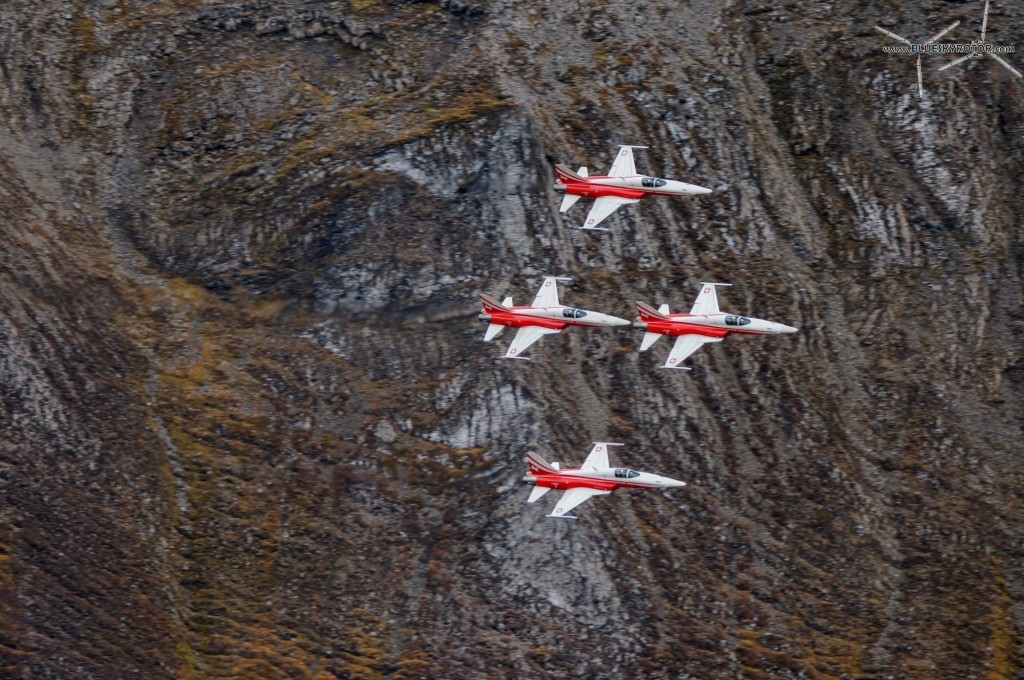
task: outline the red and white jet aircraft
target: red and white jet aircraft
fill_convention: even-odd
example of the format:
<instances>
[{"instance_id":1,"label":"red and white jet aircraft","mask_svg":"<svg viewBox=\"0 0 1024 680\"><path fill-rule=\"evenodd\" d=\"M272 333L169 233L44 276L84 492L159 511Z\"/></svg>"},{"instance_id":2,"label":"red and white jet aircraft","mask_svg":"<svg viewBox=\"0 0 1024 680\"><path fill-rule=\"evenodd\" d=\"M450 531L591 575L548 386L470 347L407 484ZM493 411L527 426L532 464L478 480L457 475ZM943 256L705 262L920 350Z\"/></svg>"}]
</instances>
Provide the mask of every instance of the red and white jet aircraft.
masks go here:
<instances>
[{"instance_id":1,"label":"red and white jet aircraft","mask_svg":"<svg viewBox=\"0 0 1024 680\"><path fill-rule=\"evenodd\" d=\"M557 282L572 280L564 277L546 277L534 299L531 306L513 306L512 297L506 297L501 304L487 295L479 294L484 307L478 318L490 322L484 337L485 342L493 340L507 327L519 328L504 358L511 359L529 359L521 356L526 349L544 335L561 332L566 326L621 326L631 324L628 320L597 312L567 307L558 302Z\"/></svg>"},{"instance_id":2,"label":"red and white jet aircraft","mask_svg":"<svg viewBox=\"0 0 1024 680\"><path fill-rule=\"evenodd\" d=\"M579 469L561 469L557 462L549 463L534 451L527 452L526 459L529 465L529 473L523 477L523 481L535 486L528 499L528 503L534 503L552 489L565 490L549 517L576 518L565 514L595 495L606 495L619 488L674 488L686 486L685 482L649 473L639 472L625 468L611 468L608 457L608 447L622 444L603 442L594 442L595 446Z\"/></svg>"},{"instance_id":3,"label":"red and white jet aircraft","mask_svg":"<svg viewBox=\"0 0 1024 680\"><path fill-rule=\"evenodd\" d=\"M712 193L710 189L674 180L669 180L637 174L633 156L633 148L649 148L645 146L622 145L607 176L589 176L587 167L582 167L575 173L561 163L554 165L558 178L553 188L557 192L565 194L560 207L560 212L564 213L581 198L596 198L582 229L608 231L596 226L621 206L637 202L649 195L682 196L706 194Z\"/></svg>"},{"instance_id":4,"label":"red and white jet aircraft","mask_svg":"<svg viewBox=\"0 0 1024 680\"><path fill-rule=\"evenodd\" d=\"M639 315L633 327L646 331L639 351L645 351L663 335L678 337L668 357L665 368L679 368L691 370L680 365L682 361L706 343L719 342L728 334L739 334L756 335L794 333L797 328L765 320L720 312L715 286L728 286L732 284L703 282L702 288L689 314L670 314L668 305L664 304L657 310L643 302L637 302Z\"/></svg>"}]
</instances>

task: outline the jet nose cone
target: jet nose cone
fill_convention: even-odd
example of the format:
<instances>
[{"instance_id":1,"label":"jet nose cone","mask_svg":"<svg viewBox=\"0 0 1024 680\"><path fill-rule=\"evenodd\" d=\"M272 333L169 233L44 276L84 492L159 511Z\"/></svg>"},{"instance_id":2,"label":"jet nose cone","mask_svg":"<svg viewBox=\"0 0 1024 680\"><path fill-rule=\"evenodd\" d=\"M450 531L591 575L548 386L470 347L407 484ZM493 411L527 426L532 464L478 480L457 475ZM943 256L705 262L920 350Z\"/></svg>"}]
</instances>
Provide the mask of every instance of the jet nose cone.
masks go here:
<instances>
[{"instance_id":1,"label":"jet nose cone","mask_svg":"<svg viewBox=\"0 0 1024 680\"><path fill-rule=\"evenodd\" d=\"M669 487L676 488L685 487L686 483L681 481L675 480L668 480L666 485Z\"/></svg>"},{"instance_id":2,"label":"jet nose cone","mask_svg":"<svg viewBox=\"0 0 1024 680\"><path fill-rule=\"evenodd\" d=\"M710 189L700 186L673 180L671 184L668 188L674 193L685 196L688 195L700 195L713 193Z\"/></svg>"},{"instance_id":3,"label":"jet nose cone","mask_svg":"<svg viewBox=\"0 0 1024 680\"><path fill-rule=\"evenodd\" d=\"M618 317L607 315L606 320L607 324L613 326L625 326L632 325L632 322Z\"/></svg>"},{"instance_id":4,"label":"jet nose cone","mask_svg":"<svg viewBox=\"0 0 1024 680\"><path fill-rule=\"evenodd\" d=\"M782 324L778 324L779 328L780 328L780 332L785 333L793 333L798 332L799 329L795 327L789 326Z\"/></svg>"}]
</instances>

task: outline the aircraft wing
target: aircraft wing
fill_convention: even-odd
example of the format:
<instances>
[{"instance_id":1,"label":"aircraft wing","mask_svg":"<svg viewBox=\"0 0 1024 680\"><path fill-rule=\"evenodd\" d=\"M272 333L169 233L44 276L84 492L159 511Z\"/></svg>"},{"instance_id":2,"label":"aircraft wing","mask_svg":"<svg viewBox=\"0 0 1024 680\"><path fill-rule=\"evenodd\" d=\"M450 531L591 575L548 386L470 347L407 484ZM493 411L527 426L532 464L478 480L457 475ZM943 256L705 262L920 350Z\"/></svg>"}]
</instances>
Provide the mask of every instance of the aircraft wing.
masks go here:
<instances>
[{"instance_id":1,"label":"aircraft wing","mask_svg":"<svg viewBox=\"0 0 1024 680\"><path fill-rule=\"evenodd\" d=\"M608 177L629 177L637 174L634 161L632 146L621 146L614 162L608 173Z\"/></svg>"},{"instance_id":2,"label":"aircraft wing","mask_svg":"<svg viewBox=\"0 0 1024 680\"><path fill-rule=\"evenodd\" d=\"M710 283L703 283L702 288L690 312L691 315L705 315L716 314L720 312L717 297L716 288L716 284Z\"/></svg>"},{"instance_id":3,"label":"aircraft wing","mask_svg":"<svg viewBox=\"0 0 1024 680\"><path fill-rule=\"evenodd\" d=\"M712 342L721 342L721 338L715 338L697 334L686 334L678 337L672 349L664 366L666 368L680 368L682 361L692 354L704 344Z\"/></svg>"},{"instance_id":4,"label":"aircraft wing","mask_svg":"<svg viewBox=\"0 0 1024 680\"><path fill-rule=\"evenodd\" d=\"M607 469L611 467L609 462L608 453L608 448L609 444L605 442L595 442L595 445L581 467L580 470L596 470Z\"/></svg>"},{"instance_id":5,"label":"aircraft wing","mask_svg":"<svg viewBox=\"0 0 1024 680\"><path fill-rule=\"evenodd\" d=\"M546 277L535 297L531 306L535 308L541 308L556 307L560 306L557 287L557 277Z\"/></svg>"},{"instance_id":6,"label":"aircraft wing","mask_svg":"<svg viewBox=\"0 0 1024 680\"><path fill-rule=\"evenodd\" d=\"M631 199L612 196L605 196L596 199L584 224L583 229L593 229L616 210L623 205L635 203L639 202L639 199Z\"/></svg>"},{"instance_id":7,"label":"aircraft wing","mask_svg":"<svg viewBox=\"0 0 1024 680\"><path fill-rule=\"evenodd\" d=\"M593 496L600 495L605 495L611 493L610 491L578 487L566 491L561 497L549 517L561 517Z\"/></svg>"},{"instance_id":8,"label":"aircraft wing","mask_svg":"<svg viewBox=\"0 0 1024 680\"><path fill-rule=\"evenodd\" d=\"M538 326L524 326L519 328L508 350L504 356L506 358L521 358L522 353L530 346L546 334L559 333L561 329L546 328Z\"/></svg>"}]
</instances>

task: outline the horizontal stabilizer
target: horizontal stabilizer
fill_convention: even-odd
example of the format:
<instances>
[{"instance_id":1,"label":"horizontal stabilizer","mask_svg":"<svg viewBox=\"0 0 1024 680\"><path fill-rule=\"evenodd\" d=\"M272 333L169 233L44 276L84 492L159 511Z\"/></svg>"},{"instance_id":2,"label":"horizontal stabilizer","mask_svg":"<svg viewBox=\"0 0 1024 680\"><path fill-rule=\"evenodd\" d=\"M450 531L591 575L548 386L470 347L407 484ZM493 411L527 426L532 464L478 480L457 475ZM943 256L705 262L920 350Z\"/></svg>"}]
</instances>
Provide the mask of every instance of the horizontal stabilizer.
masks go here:
<instances>
[{"instance_id":1,"label":"horizontal stabilizer","mask_svg":"<svg viewBox=\"0 0 1024 680\"><path fill-rule=\"evenodd\" d=\"M494 323L488 325L485 335L484 341L487 342L492 340L501 334L505 327L505 326L498 324L492 324Z\"/></svg>"},{"instance_id":2,"label":"horizontal stabilizer","mask_svg":"<svg viewBox=\"0 0 1024 680\"><path fill-rule=\"evenodd\" d=\"M499 303L493 298L484 294L480 294L479 296L483 304L484 310L489 313L500 312L507 312L511 311L508 307Z\"/></svg>"},{"instance_id":3,"label":"horizontal stabilizer","mask_svg":"<svg viewBox=\"0 0 1024 680\"><path fill-rule=\"evenodd\" d=\"M530 503L534 503L542 497L549 491L550 491L550 487L542 487L538 486L533 488L527 502Z\"/></svg>"},{"instance_id":4,"label":"horizontal stabilizer","mask_svg":"<svg viewBox=\"0 0 1024 680\"><path fill-rule=\"evenodd\" d=\"M586 178L589 176L588 169L586 166L582 166L578 169L577 174L580 176Z\"/></svg>"},{"instance_id":5,"label":"horizontal stabilizer","mask_svg":"<svg viewBox=\"0 0 1024 680\"><path fill-rule=\"evenodd\" d=\"M669 305L666 303L659 306L658 311L660 313L667 316L670 312L669 309ZM511 306L511 298L507 298L507 305Z\"/></svg>"},{"instance_id":6,"label":"horizontal stabilizer","mask_svg":"<svg viewBox=\"0 0 1024 680\"><path fill-rule=\"evenodd\" d=\"M511 308L513 305L513 297L509 296L505 298L504 299L502 303L503 307Z\"/></svg>"},{"instance_id":7,"label":"horizontal stabilizer","mask_svg":"<svg viewBox=\"0 0 1024 680\"><path fill-rule=\"evenodd\" d=\"M578 195L566 194L563 198L560 206L559 211L563 213L567 212L581 197Z\"/></svg>"},{"instance_id":8,"label":"horizontal stabilizer","mask_svg":"<svg viewBox=\"0 0 1024 680\"><path fill-rule=\"evenodd\" d=\"M641 352L645 351L651 347L656 341L662 337L662 335L658 333L646 332L644 335L640 349Z\"/></svg>"},{"instance_id":9,"label":"horizontal stabilizer","mask_svg":"<svg viewBox=\"0 0 1024 680\"><path fill-rule=\"evenodd\" d=\"M641 319L653 319L668 320L667 312L668 306L663 304L661 309L655 310L652 306L638 300L636 303ZM666 310L663 313L662 309Z\"/></svg>"}]
</instances>

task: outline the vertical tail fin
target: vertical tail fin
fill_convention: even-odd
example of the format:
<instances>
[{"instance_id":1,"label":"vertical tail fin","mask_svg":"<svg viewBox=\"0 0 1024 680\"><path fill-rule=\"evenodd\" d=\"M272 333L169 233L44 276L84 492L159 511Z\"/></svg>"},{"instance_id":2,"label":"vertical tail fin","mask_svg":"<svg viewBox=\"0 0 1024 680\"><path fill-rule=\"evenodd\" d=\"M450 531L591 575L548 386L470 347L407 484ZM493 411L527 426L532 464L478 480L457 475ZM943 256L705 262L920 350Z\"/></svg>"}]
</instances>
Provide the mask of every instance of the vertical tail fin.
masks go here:
<instances>
[{"instance_id":1,"label":"vertical tail fin","mask_svg":"<svg viewBox=\"0 0 1024 680\"><path fill-rule=\"evenodd\" d=\"M641 301L637 301L636 303L641 320L664 320L668 319L667 314L667 305L662 305L662 308L657 310L650 305ZM665 310L664 313L661 309Z\"/></svg>"},{"instance_id":2,"label":"vertical tail fin","mask_svg":"<svg viewBox=\"0 0 1024 680\"><path fill-rule=\"evenodd\" d=\"M557 472L558 468L555 467L534 451L527 451L526 456L531 474L548 473Z\"/></svg>"},{"instance_id":3,"label":"vertical tail fin","mask_svg":"<svg viewBox=\"0 0 1024 680\"><path fill-rule=\"evenodd\" d=\"M570 181L582 182L586 181L586 177L578 173L574 172L566 166L561 164L556 164L555 166L557 178L563 182Z\"/></svg>"},{"instance_id":4,"label":"vertical tail fin","mask_svg":"<svg viewBox=\"0 0 1024 680\"><path fill-rule=\"evenodd\" d=\"M480 294L479 296L483 304L483 307L486 313L490 313L507 312L511 311L508 307L499 303L494 299L484 294Z\"/></svg>"}]
</instances>

